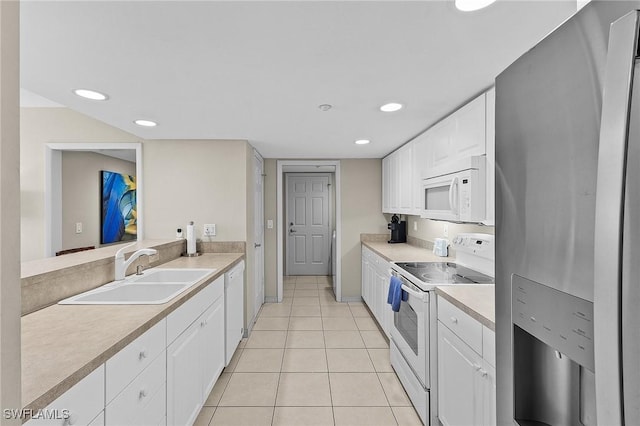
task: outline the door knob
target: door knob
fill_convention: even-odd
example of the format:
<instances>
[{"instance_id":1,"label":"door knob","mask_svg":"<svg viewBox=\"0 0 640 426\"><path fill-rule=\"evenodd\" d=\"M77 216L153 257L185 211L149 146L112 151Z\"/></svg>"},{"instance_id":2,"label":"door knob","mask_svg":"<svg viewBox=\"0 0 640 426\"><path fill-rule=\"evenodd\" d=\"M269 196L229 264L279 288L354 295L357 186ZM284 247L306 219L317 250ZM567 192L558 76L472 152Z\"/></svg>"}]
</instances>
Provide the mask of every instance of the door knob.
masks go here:
<instances>
[{"instance_id":1,"label":"door knob","mask_svg":"<svg viewBox=\"0 0 640 426\"><path fill-rule=\"evenodd\" d=\"M260 246L262 245L258 243L254 243L254 248L262 247Z\"/></svg>"},{"instance_id":2,"label":"door knob","mask_svg":"<svg viewBox=\"0 0 640 426\"><path fill-rule=\"evenodd\" d=\"M293 233L298 232L296 230L292 229L289 230L290 233Z\"/></svg>"}]
</instances>

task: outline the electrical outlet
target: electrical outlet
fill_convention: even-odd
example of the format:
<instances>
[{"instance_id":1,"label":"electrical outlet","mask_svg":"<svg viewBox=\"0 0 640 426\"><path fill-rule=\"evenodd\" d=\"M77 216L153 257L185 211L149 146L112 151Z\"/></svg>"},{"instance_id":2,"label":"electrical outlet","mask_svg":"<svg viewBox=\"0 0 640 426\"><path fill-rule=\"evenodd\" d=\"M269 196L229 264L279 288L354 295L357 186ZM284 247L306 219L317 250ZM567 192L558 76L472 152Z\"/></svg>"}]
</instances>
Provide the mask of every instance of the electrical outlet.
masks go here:
<instances>
[{"instance_id":1,"label":"electrical outlet","mask_svg":"<svg viewBox=\"0 0 640 426\"><path fill-rule=\"evenodd\" d=\"M417 231L418 227L417 220L415 221L413 221L413 230L416 231Z\"/></svg>"},{"instance_id":2,"label":"electrical outlet","mask_svg":"<svg viewBox=\"0 0 640 426\"><path fill-rule=\"evenodd\" d=\"M82 222L77 222L76 225L76 234L79 234L83 232L83 226Z\"/></svg>"},{"instance_id":3,"label":"electrical outlet","mask_svg":"<svg viewBox=\"0 0 640 426\"><path fill-rule=\"evenodd\" d=\"M214 224L205 224L203 230L203 234L205 237L209 237L217 235L216 234L216 225Z\"/></svg>"},{"instance_id":4,"label":"electrical outlet","mask_svg":"<svg viewBox=\"0 0 640 426\"><path fill-rule=\"evenodd\" d=\"M273 220L267 220L267 229L273 229Z\"/></svg>"},{"instance_id":5,"label":"electrical outlet","mask_svg":"<svg viewBox=\"0 0 640 426\"><path fill-rule=\"evenodd\" d=\"M449 233L448 227L448 223L445 222L443 226L443 235L445 238L448 237Z\"/></svg>"}]
</instances>

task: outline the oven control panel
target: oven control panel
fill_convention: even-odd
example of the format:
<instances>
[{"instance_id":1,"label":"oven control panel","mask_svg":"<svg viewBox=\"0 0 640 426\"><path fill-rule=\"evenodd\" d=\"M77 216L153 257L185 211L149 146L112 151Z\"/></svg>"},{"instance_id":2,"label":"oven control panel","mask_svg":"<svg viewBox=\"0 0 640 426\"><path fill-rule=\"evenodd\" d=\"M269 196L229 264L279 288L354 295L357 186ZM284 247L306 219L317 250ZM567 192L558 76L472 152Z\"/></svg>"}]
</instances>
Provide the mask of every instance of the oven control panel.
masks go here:
<instances>
[{"instance_id":1,"label":"oven control panel","mask_svg":"<svg viewBox=\"0 0 640 426\"><path fill-rule=\"evenodd\" d=\"M455 250L474 254L474 255L490 259L494 259L494 235L489 234L471 233L462 233L455 236L452 241L452 244Z\"/></svg>"}]
</instances>

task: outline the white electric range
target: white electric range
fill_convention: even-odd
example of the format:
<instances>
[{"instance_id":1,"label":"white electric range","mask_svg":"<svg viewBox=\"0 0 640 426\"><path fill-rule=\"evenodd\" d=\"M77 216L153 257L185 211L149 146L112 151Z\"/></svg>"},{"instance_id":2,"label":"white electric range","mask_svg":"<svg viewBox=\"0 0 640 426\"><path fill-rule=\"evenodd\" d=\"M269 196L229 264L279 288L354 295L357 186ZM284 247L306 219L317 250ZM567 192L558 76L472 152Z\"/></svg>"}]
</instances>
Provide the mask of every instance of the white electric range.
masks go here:
<instances>
[{"instance_id":1,"label":"white electric range","mask_svg":"<svg viewBox=\"0 0 640 426\"><path fill-rule=\"evenodd\" d=\"M391 363L421 419L425 425L438 425L437 414L437 376L437 314L436 299L434 291L437 287L464 284L494 284L494 235L466 233L457 235L451 243L456 252L456 262L397 262L391 264L391 273L402 281L402 289L408 296L401 302L399 311L395 312L391 332L390 353Z\"/></svg>"}]
</instances>

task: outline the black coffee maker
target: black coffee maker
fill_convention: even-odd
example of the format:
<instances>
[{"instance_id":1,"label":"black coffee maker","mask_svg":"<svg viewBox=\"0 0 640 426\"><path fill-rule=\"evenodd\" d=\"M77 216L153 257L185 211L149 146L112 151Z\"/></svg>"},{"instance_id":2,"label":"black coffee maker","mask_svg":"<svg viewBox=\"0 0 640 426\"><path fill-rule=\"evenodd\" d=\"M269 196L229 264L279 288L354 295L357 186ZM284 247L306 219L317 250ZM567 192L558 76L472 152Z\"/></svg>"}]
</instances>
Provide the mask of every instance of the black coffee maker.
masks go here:
<instances>
[{"instance_id":1,"label":"black coffee maker","mask_svg":"<svg viewBox=\"0 0 640 426\"><path fill-rule=\"evenodd\" d=\"M391 219L391 223L388 224L388 227L391 231L391 238L387 243L406 243L406 221L400 222L399 217L394 214Z\"/></svg>"}]
</instances>

